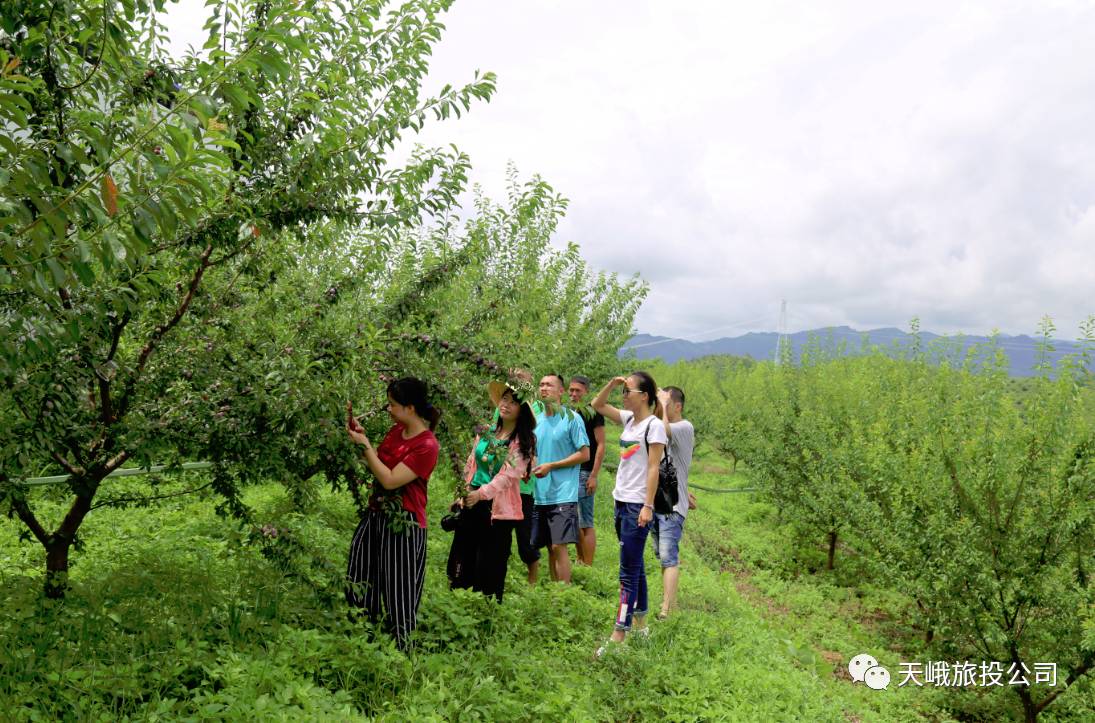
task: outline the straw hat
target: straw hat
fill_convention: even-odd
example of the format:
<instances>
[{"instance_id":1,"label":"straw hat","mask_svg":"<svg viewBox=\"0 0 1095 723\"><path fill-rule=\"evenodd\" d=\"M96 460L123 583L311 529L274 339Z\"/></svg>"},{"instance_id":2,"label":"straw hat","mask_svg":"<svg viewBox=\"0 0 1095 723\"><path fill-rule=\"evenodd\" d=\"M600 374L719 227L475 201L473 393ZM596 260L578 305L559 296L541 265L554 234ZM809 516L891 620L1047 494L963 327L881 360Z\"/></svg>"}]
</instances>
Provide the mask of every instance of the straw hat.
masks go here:
<instances>
[{"instance_id":1,"label":"straw hat","mask_svg":"<svg viewBox=\"0 0 1095 723\"><path fill-rule=\"evenodd\" d=\"M515 391L504 382L497 381L493 381L488 384L488 394L494 406L498 406L502 398L506 391L512 392L516 395Z\"/></svg>"}]
</instances>

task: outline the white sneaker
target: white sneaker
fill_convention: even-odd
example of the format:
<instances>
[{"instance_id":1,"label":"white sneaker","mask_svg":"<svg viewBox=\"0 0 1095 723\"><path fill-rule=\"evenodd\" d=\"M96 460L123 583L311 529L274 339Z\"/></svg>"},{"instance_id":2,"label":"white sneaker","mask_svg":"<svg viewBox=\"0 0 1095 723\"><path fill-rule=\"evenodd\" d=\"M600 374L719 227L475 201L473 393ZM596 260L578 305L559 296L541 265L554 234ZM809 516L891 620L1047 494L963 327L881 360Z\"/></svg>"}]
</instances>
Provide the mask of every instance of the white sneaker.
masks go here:
<instances>
[{"instance_id":1,"label":"white sneaker","mask_svg":"<svg viewBox=\"0 0 1095 723\"><path fill-rule=\"evenodd\" d=\"M610 648L619 645L619 641L608 639L596 650L594 655L595 659L600 659L608 652Z\"/></svg>"}]
</instances>

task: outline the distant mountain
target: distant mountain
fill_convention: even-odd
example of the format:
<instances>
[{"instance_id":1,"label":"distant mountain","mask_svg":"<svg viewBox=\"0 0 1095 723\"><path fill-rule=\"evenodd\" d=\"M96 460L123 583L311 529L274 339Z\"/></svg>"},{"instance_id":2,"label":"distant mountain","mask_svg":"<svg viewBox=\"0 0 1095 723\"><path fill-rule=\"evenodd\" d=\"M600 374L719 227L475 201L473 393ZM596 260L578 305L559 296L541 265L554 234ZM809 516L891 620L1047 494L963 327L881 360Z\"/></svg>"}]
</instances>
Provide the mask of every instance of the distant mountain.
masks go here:
<instances>
[{"instance_id":1,"label":"distant mountain","mask_svg":"<svg viewBox=\"0 0 1095 723\"><path fill-rule=\"evenodd\" d=\"M721 354L750 357L757 360L774 359L779 335L774 332L751 332L741 336L698 342L640 333L630 339L619 352L621 358L633 352L637 359L660 358L670 363L683 359L693 359L708 355ZM892 327L861 331L844 326L796 332L788 335L794 360L799 360L802 348L813 335L823 347L838 349L843 345L845 353L857 353L862 347L865 336L870 346L903 347L910 343L912 337L906 332ZM999 335L998 344L1008 356L1011 375L1019 377L1035 375L1039 340L1027 335ZM988 342L985 336L944 337L923 330L920 334L922 346L933 348L936 358L944 355L957 361L962 360L971 346ZM1080 345L1076 342L1054 339L1049 357L1055 366L1063 356L1079 351Z\"/></svg>"}]
</instances>

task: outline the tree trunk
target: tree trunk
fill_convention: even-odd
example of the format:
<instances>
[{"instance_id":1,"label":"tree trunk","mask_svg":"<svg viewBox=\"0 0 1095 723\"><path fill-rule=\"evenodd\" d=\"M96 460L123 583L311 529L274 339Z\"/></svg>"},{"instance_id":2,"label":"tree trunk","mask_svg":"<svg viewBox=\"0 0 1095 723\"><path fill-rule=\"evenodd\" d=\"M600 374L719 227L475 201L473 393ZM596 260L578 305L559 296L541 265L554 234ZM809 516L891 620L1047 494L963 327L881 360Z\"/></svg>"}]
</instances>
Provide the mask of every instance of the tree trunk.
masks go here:
<instances>
[{"instance_id":1,"label":"tree trunk","mask_svg":"<svg viewBox=\"0 0 1095 723\"><path fill-rule=\"evenodd\" d=\"M45 597L52 599L63 599L68 586L69 551L71 546L71 541L54 535L46 547L46 564Z\"/></svg>"},{"instance_id":2,"label":"tree trunk","mask_svg":"<svg viewBox=\"0 0 1095 723\"><path fill-rule=\"evenodd\" d=\"M828 550L827 565L826 569L830 571L834 569L834 560L837 541L837 531L830 531L828 534L829 545Z\"/></svg>"},{"instance_id":3,"label":"tree trunk","mask_svg":"<svg viewBox=\"0 0 1095 723\"><path fill-rule=\"evenodd\" d=\"M927 615L927 609L919 598L917 598L916 603L919 608L925 615L927 619L927 623L925 627L924 643L929 644L934 640L934 630L930 621L930 616Z\"/></svg>"},{"instance_id":4,"label":"tree trunk","mask_svg":"<svg viewBox=\"0 0 1095 723\"><path fill-rule=\"evenodd\" d=\"M1038 709L1031 698L1029 687L1020 685L1014 687L1022 702L1024 713L1024 718L1027 723L1036 723L1038 714Z\"/></svg>"},{"instance_id":5,"label":"tree trunk","mask_svg":"<svg viewBox=\"0 0 1095 723\"><path fill-rule=\"evenodd\" d=\"M90 510L93 497L101 480L106 476L106 472L100 472L97 477L79 486L80 491L75 498L68 512L55 532L43 541L46 552L46 569L45 596L52 599L64 599L68 584L69 552L83 521Z\"/></svg>"}]
</instances>

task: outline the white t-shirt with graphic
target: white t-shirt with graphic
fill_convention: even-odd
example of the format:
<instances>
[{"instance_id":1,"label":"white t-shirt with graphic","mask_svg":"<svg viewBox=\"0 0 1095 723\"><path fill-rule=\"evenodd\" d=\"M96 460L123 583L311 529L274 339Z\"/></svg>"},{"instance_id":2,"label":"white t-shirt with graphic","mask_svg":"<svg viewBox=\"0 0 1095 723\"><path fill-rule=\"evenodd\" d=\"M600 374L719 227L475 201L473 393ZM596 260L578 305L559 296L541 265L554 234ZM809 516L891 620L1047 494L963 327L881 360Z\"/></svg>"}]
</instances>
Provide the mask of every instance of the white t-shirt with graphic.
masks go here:
<instances>
[{"instance_id":1,"label":"white t-shirt with graphic","mask_svg":"<svg viewBox=\"0 0 1095 723\"><path fill-rule=\"evenodd\" d=\"M646 502L646 496L648 459L647 444L667 444L667 436L664 424L661 419L652 414L637 425L633 423L633 413L625 410L619 410L623 429L619 438L620 450L620 461L616 474L616 479L613 496L616 501L642 504Z\"/></svg>"}]
</instances>

